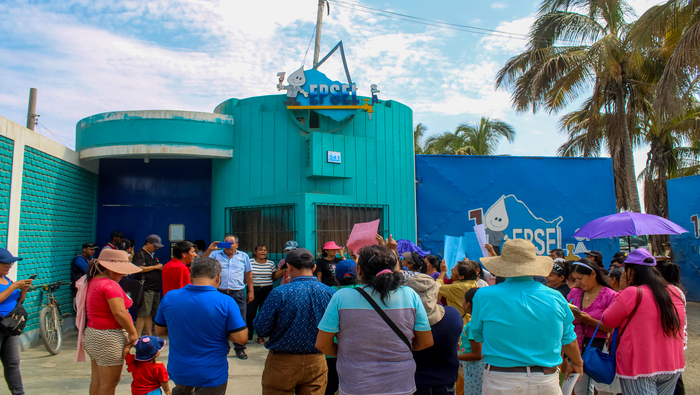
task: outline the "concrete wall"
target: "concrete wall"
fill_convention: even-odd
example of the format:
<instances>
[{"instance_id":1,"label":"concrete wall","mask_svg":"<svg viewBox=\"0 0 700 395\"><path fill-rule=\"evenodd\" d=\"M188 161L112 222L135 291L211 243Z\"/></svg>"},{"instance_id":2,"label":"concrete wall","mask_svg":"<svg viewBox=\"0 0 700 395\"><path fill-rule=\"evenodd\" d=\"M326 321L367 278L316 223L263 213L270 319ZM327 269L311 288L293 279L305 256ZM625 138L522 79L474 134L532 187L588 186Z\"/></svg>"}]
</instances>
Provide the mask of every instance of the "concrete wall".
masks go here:
<instances>
[{"instance_id":1,"label":"concrete wall","mask_svg":"<svg viewBox=\"0 0 700 395\"><path fill-rule=\"evenodd\" d=\"M0 238L0 245L25 259L13 266L10 276L14 280L27 278L33 274L37 274L36 285L58 281L70 281L70 263L72 258L80 252L82 243L94 241L96 188L97 184L97 163L81 163L78 153L0 116L0 204L0 229L5 228L6 238ZM29 313L28 326L21 338L21 344L24 349L38 341L37 325L40 308L45 299L43 291L36 290L29 293L24 305ZM63 313L72 313L69 287L65 286L56 294ZM64 329L72 325L72 318L65 322Z\"/></svg>"},{"instance_id":2,"label":"concrete wall","mask_svg":"<svg viewBox=\"0 0 700 395\"><path fill-rule=\"evenodd\" d=\"M313 250L321 248L316 245L315 203L387 205L389 209L387 229L397 238L416 239L415 203L415 173L413 156L412 109L396 101L385 101L374 106L373 120L369 120L366 113L360 111L352 118L339 122L321 115L316 129L310 127L309 111L290 111L282 104L286 98L283 94L242 99L231 99L220 104L214 112L232 115L236 119L232 141L233 152L231 160L213 160L212 173L212 235L215 239L226 231L224 213L227 207L280 204L295 204L297 238L300 245ZM327 163L327 151L341 151L341 164ZM346 240L335 240L342 244Z\"/></svg>"}]
</instances>

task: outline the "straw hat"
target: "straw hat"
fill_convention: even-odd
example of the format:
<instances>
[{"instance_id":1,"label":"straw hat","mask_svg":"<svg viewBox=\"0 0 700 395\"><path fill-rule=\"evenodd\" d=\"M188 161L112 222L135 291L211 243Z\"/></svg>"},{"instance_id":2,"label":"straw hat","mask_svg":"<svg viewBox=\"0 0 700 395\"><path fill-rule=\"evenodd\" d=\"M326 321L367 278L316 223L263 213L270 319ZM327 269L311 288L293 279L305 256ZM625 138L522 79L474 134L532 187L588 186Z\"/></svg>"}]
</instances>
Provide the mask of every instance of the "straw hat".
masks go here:
<instances>
[{"instance_id":1,"label":"straw hat","mask_svg":"<svg viewBox=\"0 0 700 395\"><path fill-rule=\"evenodd\" d=\"M113 272L125 275L141 272L142 269L128 261L128 252L121 250L104 249L100 254L97 260L103 267Z\"/></svg>"},{"instance_id":2,"label":"straw hat","mask_svg":"<svg viewBox=\"0 0 700 395\"><path fill-rule=\"evenodd\" d=\"M512 239L505 242L503 246L501 255L497 257L489 257L481 258L481 261L486 269L493 274L502 277L535 276L548 276L552 270L553 266L553 259L548 256L538 256L534 244L523 239Z\"/></svg>"}]
</instances>

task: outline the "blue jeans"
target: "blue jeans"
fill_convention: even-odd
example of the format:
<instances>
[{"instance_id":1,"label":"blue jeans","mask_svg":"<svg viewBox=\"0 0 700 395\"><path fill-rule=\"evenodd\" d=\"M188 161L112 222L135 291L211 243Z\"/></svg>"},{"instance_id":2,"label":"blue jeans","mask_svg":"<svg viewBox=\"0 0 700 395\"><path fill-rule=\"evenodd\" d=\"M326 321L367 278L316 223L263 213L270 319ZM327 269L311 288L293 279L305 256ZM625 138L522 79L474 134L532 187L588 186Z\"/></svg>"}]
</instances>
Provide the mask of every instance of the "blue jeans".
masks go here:
<instances>
[{"instance_id":1,"label":"blue jeans","mask_svg":"<svg viewBox=\"0 0 700 395\"><path fill-rule=\"evenodd\" d=\"M421 387L417 389L414 395L455 395L455 384L451 384L449 385L445 385L433 387Z\"/></svg>"},{"instance_id":2,"label":"blue jeans","mask_svg":"<svg viewBox=\"0 0 700 395\"><path fill-rule=\"evenodd\" d=\"M12 336L5 334L0 334L0 360L2 363L4 371L4 376L11 394L14 395L25 395L20 372L20 364L18 338L17 336Z\"/></svg>"}]
</instances>

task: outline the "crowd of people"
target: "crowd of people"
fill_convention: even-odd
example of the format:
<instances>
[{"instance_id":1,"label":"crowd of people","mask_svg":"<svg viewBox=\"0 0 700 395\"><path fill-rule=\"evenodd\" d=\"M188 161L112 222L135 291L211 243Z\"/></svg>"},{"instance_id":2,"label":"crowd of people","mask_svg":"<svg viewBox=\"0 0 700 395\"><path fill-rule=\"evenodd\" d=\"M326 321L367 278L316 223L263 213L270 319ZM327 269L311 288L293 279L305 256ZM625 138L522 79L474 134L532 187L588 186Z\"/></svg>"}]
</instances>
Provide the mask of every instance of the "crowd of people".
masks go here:
<instances>
[{"instance_id":1,"label":"crowd of people","mask_svg":"<svg viewBox=\"0 0 700 395\"><path fill-rule=\"evenodd\" d=\"M239 241L233 234L207 245L203 240L175 242L170 261L162 265L153 253L164 245L156 234L147 237L142 248L134 252L134 243L117 230L95 259L96 244L87 242L72 263L71 274L79 336L76 361L85 361L85 351L91 362L90 395L114 394L126 361L134 395L177 394L225 394L229 378L227 358L232 347L237 358L247 360L246 343L254 338L268 350L261 381L263 394L418 394L422 395L485 394L561 394L561 381L573 372L580 375L574 394L682 394L683 351L687 346L685 299L678 264L657 260L645 249L615 254L607 270L600 251L588 251L586 258L567 261L562 250L553 250L549 256L538 256L532 242L516 239L504 242L499 256L488 244L489 258L459 260L450 270L440 257L410 251L399 253L397 241L377 236L378 244L351 251L333 241L326 242L319 257L291 240L284 245L285 258L276 263L268 259L268 246L256 245L251 256L238 249ZM5 276L17 258L0 248L0 314L5 315L23 300L33 280L12 281ZM588 346L606 352L616 340L616 381L611 385L598 384L587 374L582 355ZM23 394L16 336L0 335L0 354L11 394ZM157 360L167 337L169 352L167 367Z\"/></svg>"}]
</instances>

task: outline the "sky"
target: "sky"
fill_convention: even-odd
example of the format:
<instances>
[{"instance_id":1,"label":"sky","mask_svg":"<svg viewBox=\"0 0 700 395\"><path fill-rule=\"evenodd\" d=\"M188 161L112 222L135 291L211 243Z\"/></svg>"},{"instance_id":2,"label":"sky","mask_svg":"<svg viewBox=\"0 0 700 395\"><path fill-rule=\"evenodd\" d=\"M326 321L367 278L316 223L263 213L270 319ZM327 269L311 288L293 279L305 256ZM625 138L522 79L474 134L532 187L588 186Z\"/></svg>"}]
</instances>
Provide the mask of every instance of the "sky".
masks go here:
<instances>
[{"instance_id":1,"label":"sky","mask_svg":"<svg viewBox=\"0 0 700 395\"><path fill-rule=\"evenodd\" d=\"M32 1L0 1L0 115L25 126L29 88L38 88L37 112L40 116L36 131L73 149L75 144L75 125L81 119L101 112L161 109L212 112L218 104L230 98L277 94L277 73L284 70L288 75L303 65L311 69L314 49L311 40L316 21L318 0L271 0L260 2L184 0L90 0ZM357 83L359 94L369 95L370 84L378 84L381 99L393 99L412 107L414 125L420 123L428 127L428 135L453 130L460 124L477 122L482 115L497 118L515 126L515 143L501 142L498 154L537 156L553 156L566 137L557 132L557 120L561 114L576 109L574 104L559 114L514 112L508 92L494 89L494 77L505 62L525 49L524 36L532 25L539 1L467 1L445 0L438 3L412 0L331 1L330 14L324 14L321 47L321 58L342 39L352 80ZM408 22L395 15L391 19L351 3L405 15L509 33L496 34L485 31L479 34ZM318 69L334 80L345 80L340 59L334 56ZM639 15L658 1L637 0L629 2ZM646 160L646 146L635 152L635 170L639 173Z\"/></svg>"}]
</instances>

